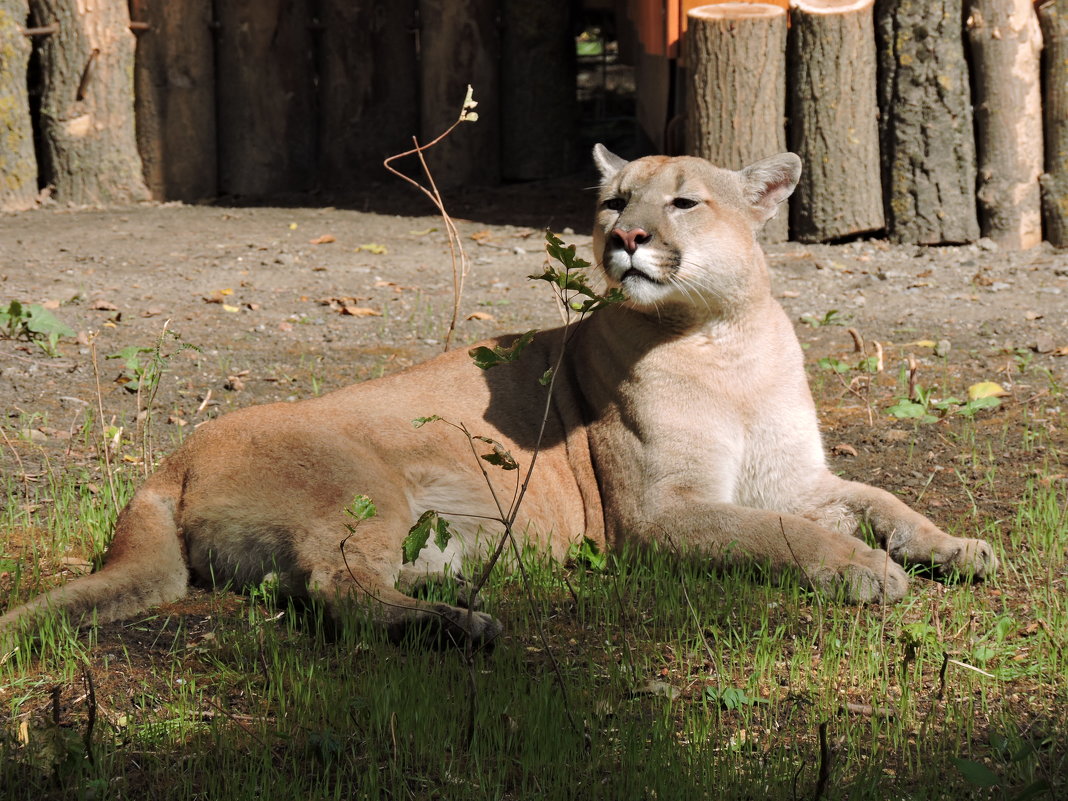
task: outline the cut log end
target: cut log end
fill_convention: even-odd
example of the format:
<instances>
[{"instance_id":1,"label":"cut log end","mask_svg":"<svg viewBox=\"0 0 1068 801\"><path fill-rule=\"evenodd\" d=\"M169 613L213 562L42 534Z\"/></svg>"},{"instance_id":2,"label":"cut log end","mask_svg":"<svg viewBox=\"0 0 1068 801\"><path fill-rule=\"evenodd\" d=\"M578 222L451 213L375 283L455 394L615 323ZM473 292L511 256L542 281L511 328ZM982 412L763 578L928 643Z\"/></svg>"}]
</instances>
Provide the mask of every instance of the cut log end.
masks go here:
<instances>
[{"instance_id":1,"label":"cut log end","mask_svg":"<svg viewBox=\"0 0 1068 801\"><path fill-rule=\"evenodd\" d=\"M791 5L794 9L803 13L816 15L821 14L827 15L834 14L850 14L871 7L875 0L792 0Z\"/></svg>"},{"instance_id":2,"label":"cut log end","mask_svg":"<svg viewBox=\"0 0 1068 801\"><path fill-rule=\"evenodd\" d=\"M728 2L712 5L700 6L690 10L688 16L693 19L710 20L735 20L753 18L770 18L785 15L785 9L779 6L769 4L757 3Z\"/></svg>"}]
</instances>

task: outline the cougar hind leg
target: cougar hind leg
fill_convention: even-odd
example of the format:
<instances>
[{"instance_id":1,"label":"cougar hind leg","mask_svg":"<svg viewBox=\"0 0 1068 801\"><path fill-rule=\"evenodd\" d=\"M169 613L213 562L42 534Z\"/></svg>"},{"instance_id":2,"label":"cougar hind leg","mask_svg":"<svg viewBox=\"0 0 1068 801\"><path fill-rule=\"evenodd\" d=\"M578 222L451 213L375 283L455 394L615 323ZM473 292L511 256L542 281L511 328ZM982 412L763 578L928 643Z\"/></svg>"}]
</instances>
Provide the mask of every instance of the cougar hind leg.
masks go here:
<instances>
[{"instance_id":1,"label":"cougar hind leg","mask_svg":"<svg viewBox=\"0 0 1068 801\"><path fill-rule=\"evenodd\" d=\"M357 603L372 620L384 627L391 640L398 642L412 636L440 646L461 645L469 639L476 647L491 646L503 629L499 621L485 613L440 602L434 602L412 597L393 586L392 577L376 569L358 554L349 553L342 564L324 564L314 567L309 574L309 596L323 603L336 624L341 624Z\"/></svg>"},{"instance_id":2,"label":"cougar hind leg","mask_svg":"<svg viewBox=\"0 0 1068 801\"><path fill-rule=\"evenodd\" d=\"M450 585L455 585L457 605L466 609L480 609L482 600L474 592L474 585L461 572L431 572L405 564L401 570L395 585L396 589L407 595L418 598L424 598Z\"/></svg>"},{"instance_id":3,"label":"cougar hind leg","mask_svg":"<svg viewBox=\"0 0 1068 801\"><path fill-rule=\"evenodd\" d=\"M180 599L188 593L189 573L174 517L173 501L166 493L145 487L139 491L119 515L113 540L108 550L103 568L97 572L68 582L0 616L0 634L40 624L45 618L64 615L76 627L128 618L155 606Z\"/></svg>"}]
</instances>

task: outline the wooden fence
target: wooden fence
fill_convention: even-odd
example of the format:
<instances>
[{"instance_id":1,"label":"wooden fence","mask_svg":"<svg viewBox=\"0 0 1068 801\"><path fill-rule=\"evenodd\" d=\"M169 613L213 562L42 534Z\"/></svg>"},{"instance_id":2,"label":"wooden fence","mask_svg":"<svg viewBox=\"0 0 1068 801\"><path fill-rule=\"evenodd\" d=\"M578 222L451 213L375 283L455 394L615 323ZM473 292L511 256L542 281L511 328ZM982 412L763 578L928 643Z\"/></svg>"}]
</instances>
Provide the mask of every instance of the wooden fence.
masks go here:
<instances>
[{"instance_id":1,"label":"wooden fence","mask_svg":"<svg viewBox=\"0 0 1068 801\"><path fill-rule=\"evenodd\" d=\"M255 198L319 188L343 190L383 178L382 158L411 147L413 135L426 142L456 120L469 83L476 87L480 124L463 127L430 157L436 180L443 186L548 177L572 170L576 162L575 59L570 0L204 0L0 0L0 131L6 131L0 155L0 208L28 207L37 197L37 185L49 185L56 199L78 205L145 198L195 200L223 195ZM27 83L40 89L28 96Z\"/></svg>"}]
</instances>

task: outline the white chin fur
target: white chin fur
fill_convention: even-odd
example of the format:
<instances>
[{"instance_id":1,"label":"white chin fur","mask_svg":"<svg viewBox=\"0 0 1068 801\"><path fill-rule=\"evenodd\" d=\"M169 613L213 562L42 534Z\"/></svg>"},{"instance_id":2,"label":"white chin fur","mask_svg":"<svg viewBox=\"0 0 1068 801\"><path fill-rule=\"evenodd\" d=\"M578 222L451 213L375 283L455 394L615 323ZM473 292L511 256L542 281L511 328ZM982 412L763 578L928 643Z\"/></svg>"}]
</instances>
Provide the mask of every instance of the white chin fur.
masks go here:
<instances>
[{"instance_id":1,"label":"white chin fur","mask_svg":"<svg viewBox=\"0 0 1068 801\"><path fill-rule=\"evenodd\" d=\"M654 306L669 300L675 296L675 289L671 285L655 283L638 277L631 276L624 279L620 285L625 295L631 302L640 306Z\"/></svg>"},{"instance_id":2,"label":"white chin fur","mask_svg":"<svg viewBox=\"0 0 1068 801\"><path fill-rule=\"evenodd\" d=\"M668 282L662 282L662 270L653 263L652 254L639 250L633 257L622 251L617 250L608 254L606 270L612 281L619 286L632 303L643 306L652 306L671 299L676 295L676 288ZM626 274L633 268L644 274L648 279L638 275Z\"/></svg>"}]
</instances>

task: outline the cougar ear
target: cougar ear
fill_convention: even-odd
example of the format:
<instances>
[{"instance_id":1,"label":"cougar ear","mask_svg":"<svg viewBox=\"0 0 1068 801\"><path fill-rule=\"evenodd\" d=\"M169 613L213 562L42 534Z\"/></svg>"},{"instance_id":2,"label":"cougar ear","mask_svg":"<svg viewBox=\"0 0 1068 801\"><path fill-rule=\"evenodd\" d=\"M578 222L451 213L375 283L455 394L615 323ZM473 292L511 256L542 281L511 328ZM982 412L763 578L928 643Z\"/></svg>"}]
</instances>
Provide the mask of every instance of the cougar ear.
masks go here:
<instances>
[{"instance_id":1,"label":"cougar ear","mask_svg":"<svg viewBox=\"0 0 1068 801\"><path fill-rule=\"evenodd\" d=\"M802 167L800 158L795 154L787 152L758 161L741 170L746 197L752 208L756 221L761 224L774 217L780 204L792 194L800 178Z\"/></svg>"},{"instance_id":2,"label":"cougar ear","mask_svg":"<svg viewBox=\"0 0 1068 801\"><path fill-rule=\"evenodd\" d=\"M603 184L609 181L629 162L611 152L602 143L596 143L593 149L593 158L601 174Z\"/></svg>"}]
</instances>

